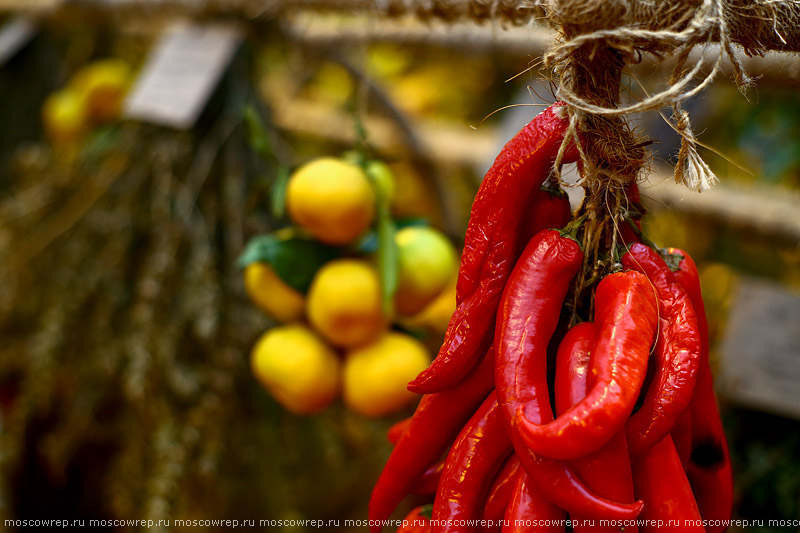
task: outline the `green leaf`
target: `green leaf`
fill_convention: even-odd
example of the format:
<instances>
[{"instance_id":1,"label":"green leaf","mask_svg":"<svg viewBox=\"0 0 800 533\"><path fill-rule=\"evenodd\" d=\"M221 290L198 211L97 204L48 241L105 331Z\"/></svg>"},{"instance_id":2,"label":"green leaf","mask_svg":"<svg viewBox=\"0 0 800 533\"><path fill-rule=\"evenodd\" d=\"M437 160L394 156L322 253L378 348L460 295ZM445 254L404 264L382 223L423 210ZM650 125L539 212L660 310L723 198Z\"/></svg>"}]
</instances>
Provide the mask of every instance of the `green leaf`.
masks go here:
<instances>
[{"instance_id":1,"label":"green leaf","mask_svg":"<svg viewBox=\"0 0 800 533\"><path fill-rule=\"evenodd\" d=\"M428 504L421 507L418 513L421 516L430 519L432 519L433 504Z\"/></svg>"},{"instance_id":2,"label":"green leaf","mask_svg":"<svg viewBox=\"0 0 800 533\"><path fill-rule=\"evenodd\" d=\"M243 112L243 119L247 134L248 143L255 152L265 159L274 161L275 157L265 124L258 112L252 105L248 105Z\"/></svg>"},{"instance_id":3,"label":"green leaf","mask_svg":"<svg viewBox=\"0 0 800 533\"><path fill-rule=\"evenodd\" d=\"M425 218L421 217L407 217L405 218L396 219L395 222L398 230L403 229L409 227L425 227L430 225L429 221Z\"/></svg>"},{"instance_id":4,"label":"green leaf","mask_svg":"<svg viewBox=\"0 0 800 533\"><path fill-rule=\"evenodd\" d=\"M365 165L365 158L364 154L358 151L354 150L350 150L342 154L341 159L345 161L363 168Z\"/></svg>"},{"instance_id":5,"label":"green leaf","mask_svg":"<svg viewBox=\"0 0 800 533\"><path fill-rule=\"evenodd\" d=\"M285 203L286 189L291 172L289 168L282 164L274 152L268 133L267 128L257 110L252 105L248 105L243 112L243 120L247 134L248 143L255 152L264 160L275 165L276 169L276 176L271 188L270 205L273 216L281 219L285 214Z\"/></svg>"},{"instance_id":6,"label":"green leaf","mask_svg":"<svg viewBox=\"0 0 800 533\"><path fill-rule=\"evenodd\" d=\"M355 245L355 250L360 254L372 254L377 252L379 246L377 232L372 230L362 236Z\"/></svg>"},{"instance_id":7,"label":"green leaf","mask_svg":"<svg viewBox=\"0 0 800 533\"><path fill-rule=\"evenodd\" d=\"M285 167L279 167L277 173L275 180L271 188L270 199L271 197L271 209L274 217L280 219L285 215L286 205L286 190L291 173L289 169Z\"/></svg>"},{"instance_id":8,"label":"green leaf","mask_svg":"<svg viewBox=\"0 0 800 533\"><path fill-rule=\"evenodd\" d=\"M680 263L684 258L683 254L675 253L668 253L665 248L659 251L665 262L672 272L678 272L680 269Z\"/></svg>"},{"instance_id":9,"label":"green leaf","mask_svg":"<svg viewBox=\"0 0 800 533\"><path fill-rule=\"evenodd\" d=\"M302 293L306 293L314 276L321 266L331 260L339 257L340 253L339 249L325 245L313 239L286 232L280 232L256 237L250 240L238 260L238 264L242 269L252 262L265 262L272 266L276 273L284 282Z\"/></svg>"},{"instance_id":10,"label":"green leaf","mask_svg":"<svg viewBox=\"0 0 800 533\"><path fill-rule=\"evenodd\" d=\"M376 193L376 218L375 231L377 238L377 261L379 277L381 282L382 302L384 311L389 314L391 310L393 300L397 285L398 267L397 247L395 240L396 227L390 213L389 198L390 192L386 188L391 184L376 174L377 170L375 166L367 164L364 169Z\"/></svg>"},{"instance_id":11,"label":"green leaf","mask_svg":"<svg viewBox=\"0 0 800 533\"><path fill-rule=\"evenodd\" d=\"M105 156L117 146L119 141L119 128L115 123L114 125L103 127L96 130L89 135L81 150L81 156L84 161L88 163L95 163Z\"/></svg>"}]
</instances>

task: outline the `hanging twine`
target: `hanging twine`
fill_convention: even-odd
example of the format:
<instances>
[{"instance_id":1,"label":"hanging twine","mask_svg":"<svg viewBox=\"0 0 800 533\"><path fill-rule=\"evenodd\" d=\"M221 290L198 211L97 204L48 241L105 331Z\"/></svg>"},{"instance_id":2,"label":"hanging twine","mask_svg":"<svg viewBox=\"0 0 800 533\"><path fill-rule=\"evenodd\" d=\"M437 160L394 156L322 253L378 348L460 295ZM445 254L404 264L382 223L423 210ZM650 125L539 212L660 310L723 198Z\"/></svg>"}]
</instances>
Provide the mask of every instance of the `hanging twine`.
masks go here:
<instances>
[{"instance_id":1,"label":"hanging twine","mask_svg":"<svg viewBox=\"0 0 800 533\"><path fill-rule=\"evenodd\" d=\"M711 83L727 59L731 63L736 84L742 92L752 83L734 50L732 27L739 31L737 42L744 43L746 53L763 53L765 36L777 37L783 47L788 45L783 31L787 18L779 24L775 15L778 4L795 8L795 22L800 3L758 1L743 5L724 0L604 0L543 0L538 3L558 32L558 40L544 56L545 64L553 68L558 81L557 98L565 103L570 125L556 163L557 168L568 146L577 145L581 162L581 182L587 193L581 212L586 218L582 240L586 256L575 293L576 306L583 287L613 264L621 226L629 222L628 192L648 168L647 141L631 128L626 115L672 107L671 125L682 138L675 171L675 180L698 192L711 188L717 179L699 153L688 114L682 107L682 102L701 91ZM647 52L661 58L674 57L675 65L664 89L634 102L623 103L621 96L622 74L628 66L639 62ZM689 52L700 46L704 52L694 65L689 64ZM751 28L743 26L740 20L744 12L757 21ZM763 31L767 24L771 32Z\"/></svg>"},{"instance_id":2,"label":"hanging twine","mask_svg":"<svg viewBox=\"0 0 800 533\"><path fill-rule=\"evenodd\" d=\"M725 57L731 62L736 83L743 92L751 82L732 46L726 4L721 0L711 0L675 2L651 2L628 0L593 2L589 0L551 0L546 8L548 19L560 28L561 38L545 56L545 63L555 68L561 82L556 96L568 104L572 127L570 138L575 139L577 129L602 138L594 150L584 151L584 166L592 170L605 158L616 159L615 154L625 154L633 162L642 161L639 145L624 120L611 124L616 131L608 132L596 127L597 116L613 117L670 107L674 110L674 128L682 138L674 179L697 191L707 190L715 183L716 177L699 154L688 115L681 107L681 102L698 93L710 84L720 70ZM603 96L597 99L598 87L586 87L604 82L594 73L583 72L588 68L620 70L629 64L639 61L642 53L676 56L677 61L666 89L629 105L619 105L619 82L614 78L607 87L601 89ZM717 52L709 63L704 56L692 68L687 68L688 54L696 46L708 47L716 41L720 42ZM624 173L603 174L607 177L625 183L636 179L637 169L627 168ZM616 61L600 65L596 60L598 54L608 54L609 49ZM650 20L650 24L619 25L619 21L632 20ZM696 81L705 66L707 72Z\"/></svg>"}]
</instances>

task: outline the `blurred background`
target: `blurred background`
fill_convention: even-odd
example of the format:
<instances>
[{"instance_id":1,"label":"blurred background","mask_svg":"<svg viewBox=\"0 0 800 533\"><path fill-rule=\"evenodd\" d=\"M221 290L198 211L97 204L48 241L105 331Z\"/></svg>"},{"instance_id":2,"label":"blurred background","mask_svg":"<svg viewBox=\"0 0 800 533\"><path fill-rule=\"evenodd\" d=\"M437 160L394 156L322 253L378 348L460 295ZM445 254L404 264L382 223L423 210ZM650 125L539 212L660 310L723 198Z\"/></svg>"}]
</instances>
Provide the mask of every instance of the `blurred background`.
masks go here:
<instances>
[{"instance_id":1,"label":"blurred background","mask_svg":"<svg viewBox=\"0 0 800 533\"><path fill-rule=\"evenodd\" d=\"M524 28L383 18L372 13L335 13L307 10L226 10L222 1L211 10L131 1L116 2L34 2L4 8L0 17L0 376L0 518L364 519L370 490L390 450L385 430L414 411L414 397L378 399L358 387L388 378L355 368L351 381L332 384L318 376L309 389L333 388L313 406L293 404L279 383L265 383L250 355L259 338L285 320L259 304L257 293L281 290L248 282L239 260L251 239L290 226L281 199L287 173L316 158L354 153L385 163L394 178L385 208L396 228L428 228L459 253L473 195L498 149L554 95L548 73L537 66L552 37L543 25ZM642 185L646 233L658 244L688 250L700 267L712 338L712 362L734 463L737 518L800 519L800 327L800 59L785 54L745 61L758 85L743 96L726 75L687 104L705 157L721 181L715 189L698 195L671 183L679 138L659 115L634 117L635 124L654 140L652 173ZM423 307L392 318L390 329L415 340L398 351L424 350L422 366L435 354L454 303L452 283L441 286ZM647 59L627 79L630 99L663 86L666 68ZM375 248L368 236L344 254L370 263ZM306 266L325 251L316 245L292 257ZM334 368L348 348L331 340ZM311 278L307 276L292 285L305 298ZM397 364L414 374L419 370L406 359ZM365 407L386 400L385 410ZM789 531L763 526L751 531Z\"/></svg>"}]
</instances>

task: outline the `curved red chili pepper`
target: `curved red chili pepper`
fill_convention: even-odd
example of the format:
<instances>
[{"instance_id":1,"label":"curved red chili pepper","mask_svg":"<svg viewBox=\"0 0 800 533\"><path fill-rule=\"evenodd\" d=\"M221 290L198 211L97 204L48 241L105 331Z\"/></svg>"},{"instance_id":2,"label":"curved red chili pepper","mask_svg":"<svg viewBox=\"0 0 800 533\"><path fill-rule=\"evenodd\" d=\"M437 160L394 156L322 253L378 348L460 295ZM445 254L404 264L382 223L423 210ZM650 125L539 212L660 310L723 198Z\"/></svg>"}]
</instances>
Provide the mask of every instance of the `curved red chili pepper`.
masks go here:
<instances>
[{"instance_id":1,"label":"curved red chili pepper","mask_svg":"<svg viewBox=\"0 0 800 533\"><path fill-rule=\"evenodd\" d=\"M422 495L435 495L437 490L438 484L444 464L442 460L431 466L414 481L407 491L411 494ZM393 424L387 431L387 440L395 446L411 421L412 417L408 417Z\"/></svg>"},{"instance_id":2,"label":"curved red chili pepper","mask_svg":"<svg viewBox=\"0 0 800 533\"><path fill-rule=\"evenodd\" d=\"M572 217L571 209L568 194L554 181L547 180L533 195L531 200L527 203L528 209L524 212L521 226L517 236L516 255L515 260L528 243L536 234L545 229L561 229L569 223Z\"/></svg>"},{"instance_id":3,"label":"curved red chili pepper","mask_svg":"<svg viewBox=\"0 0 800 533\"><path fill-rule=\"evenodd\" d=\"M670 432L670 435L685 471L689 471L692 449L692 423L691 408L684 411L678 418L674 427Z\"/></svg>"},{"instance_id":4,"label":"curved red chili pepper","mask_svg":"<svg viewBox=\"0 0 800 533\"><path fill-rule=\"evenodd\" d=\"M670 436L666 437L643 453L641 457L632 463L635 495L647 503L640 519L640 533L654 533L664 529L685 532L706 532L693 493Z\"/></svg>"},{"instance_id":5,"label":"curved red chili pepper","mask_svg":"<svg viewBox=\"0 0 800 533\"><path fill-rule=\"evenodd\" d=\"M732 512L734 491L732 470L727 441L719 414L713 387L713 380L710 372L702 372L699 377L691 407L692 417L692 448L689 468L687 472L702 516L707 520L713 520L716 525L708 528L708 532L724 532L727 528L719 522L729 519Z\"/></svg>"},{"instance_id":6,"label":"curved red chili pepper","mask_svg":"<svg viewBox=\"0 0 800 533\"><path fill-rule=\"evenodd\" d=\"M437 461L465 423L493 388L493 377L494 355L491 349L480 365L458 387L436 394L423 396L409 424L391 454L373 490L369 505L369 518L372 524L377 524L388 518L407 493L417 478L430 466ZM371 525L371 533L378 533L382 529L380 525Z\"/></svg>"},{"instance_id":7,"label":"curved red chili pepper","mask_svg":"<svg viewBox=\"0 0 800 533\"><path fill-rule=\"evenodd\" d=\"M487 530L500 530L500 522L504 516L513 492L517 477L521 471L520 463L517 455L512 455L503 466L493 482L488 494L481 519L493 526Z\"/></svg>"},{"instance_id":8,"label":"curved red chili pepper","mask_svg":"<svg viewBox=\"0 0 800 533\"><path fill-rule=\"evenodd\" d=\"M535 485L531 483L528 475L523 470L517 478L505 517L502 529L502 533L525 533L533 531L540 533L562 533L566 531L566 513L554 505L538 491Z\"/></svg>"},{"instance_id":9,"label":"curved red chili pepper","mask_svg":"<svg viewBox=\"0 0 800 533\"><path fill-rule=\"evenodd\" d=\"M444 390L462 379L491 344L496 310L505 282L524 243L520 243L519 234L531 231L519 227L525 211L536 208L530 201L540 197L539 189L547 177L562 142L568 123L560 114L559 107L563 104L554 104L538 115L506 144L485 176L473 202L470 219L466 232L457 285L457 307L449 323L442 346L433 362L408 385L409 390L419 393L432 393Z\"/></svg>"},{"instance_id":10,"label":"curved red chili pepper","mask_svg":"<svg viewBox=\"0 0 800 533\"><path fill-rule=\"evenodd\" d=\"M423 514L423 508L427 506L419 506L411 510L404 518L400 526L396 531L396 533L431 533L432 529L431 520Z\"/></svg>"},{"instance_id":11,"label":"curved red chili pepper","mask_svg":"<svg viewBox=\"0 0 800 533\"><path fill-rule=\"evenodd\" d=\"M677 281L673 273L658 253L644 244L637 243L632 245L620 261L625 267L645 274L657 291L659 302L659 332L654 353L651 359L653 378L645 394L642 406L626 423L629 451L635 457L660 440L670 432L684 410L688 408L695 386L701 348L701 343L696 314L686 291Z\"/></svg>"},{"instance_id":12,"label":"curved red chili pepper","mask_svg":"<svg viewBox=\"0 0 800 533\"><path fill-rule=\"evenodd\" d=\"M582 400L590 389L591 367L591 353L596 343L598 329L594 323L585 322L571 328L560 343L556 356L555 385L555 404L557 413L563 412ZM583 481L598 494L614 501L634 501L634 494L630 460L624 431L620 431L604 446L588 455L573 461L573 466ZM573 515L571 518L574 532L579 533L583 532L618 533L621 528L614 526L602 526ZM639 530L632 524L625 527L626 533L635 533Z\"/></svg>"},{"instance_id":13,"label":"curved red chili pepper","mask_svg":"<svg viewBox=\"0 0 800 533\"><path fill-rule=\"evenodd\" d=\"M681 249L669 248L668 253L684 256L675 275L678 281L686 290L691 300L697 316L701 338L701 355L694 395L690 403L692 448L689 467L687 471L702 516L708 520L726 520L730 518L733 504L733 478L729 451L714 392L713 379L708 358L709 350L708 326L697 267L691 257ZM726 527L720 525L708 528L708 532L719 533L725 531Z\"/></svg>"},{"instance_id":14,"label":"curved red chili pepper","mask_svg":"<svg viewBox=\"0 0 800 533\"><path fill-rule=\"evenodd\" d=\"M413 482L408 491L411 494L426 496L432 496L436 494L444 467L444 461L439 461L430 467L424 472Z\"/></svg>"},{"instance_id":15,"label":"curved red chili pepper","mask_svg":"<svg viewBox=\"0 0 800 533\"><path fill-rule=\"evenodd\" d=\"M597 335L597 326L592 322L584 322L571 327L560 343L556 354L555 369L554 393L556 413L560 414L581 401L586 395L590 387L589 380L591 369L591 354L596 343Z\"/></svg>"},{"instance_id":16,"label":"curved red chili pepper","mask_svg":"<svg viewBox=\"0 0 800 533\"><path fill-rule=\"evenodd\" d=\"M491 480L506 459L512 452L512 446L504 427L500 408L494 391L486 399L457 437L447 457L433 506L434 533L453 533L477 531L472 522L480 519L481 508L479 504L484 500Z\"/></svg>"},{"instance_id":17,"label":"curved red chili pepper","mask_svg":"<svg viewBox=\"0 0 800 533\"><path fill-rule=\"evenodd\" d=\"M598 329L598 341L592 357L592 373L595 377L595 383L585 398L552 421L530 417L530 409L519 408L519 428L523 441L534 453L558 459L573 459L590 453L609 441L624 425L634 406L645 377L647 361L658 322L657 306L654 292L644 275L633 271L625 271L606 276L598 285L595 295L595 319Z\"/></svg>"},{"instance_id":18,"label":"curved red chili pepper","mask_svg":"<svg viewBox=\"0 0 800 533\"><path fill-rule=\"evenodd\" d=\"M538 233L524 250L509 279L503 294L498 312L495 346L496 367L495 376L497 399L503 410L508 432L521 463L538 490L559 507L573 513L592 518L607 518L628 519L636 516L641 509L641 504L621 504L608 501L592 493L581 481L568 464L532 454L519 435L517 411L524 409L528 418L543 421L552 420L546 373L547 346L557 326L561 308L571 280L581 265L583 255L577 243L569 237L562 237L558 231L549 230Z\"/></svg>"},{"instance_id":19,"label":"curved red chili pepper","mask_svg":"<svg viewBox=\"0 0 800 533\"><path fill-rule=\"evenodd\" d=\"M397 444L397 443L407 427L408 427L412 417L408 417L395 423L391 426L389 428L386 435L388 442L393 445Z\"/></svg>"}]
</instances>

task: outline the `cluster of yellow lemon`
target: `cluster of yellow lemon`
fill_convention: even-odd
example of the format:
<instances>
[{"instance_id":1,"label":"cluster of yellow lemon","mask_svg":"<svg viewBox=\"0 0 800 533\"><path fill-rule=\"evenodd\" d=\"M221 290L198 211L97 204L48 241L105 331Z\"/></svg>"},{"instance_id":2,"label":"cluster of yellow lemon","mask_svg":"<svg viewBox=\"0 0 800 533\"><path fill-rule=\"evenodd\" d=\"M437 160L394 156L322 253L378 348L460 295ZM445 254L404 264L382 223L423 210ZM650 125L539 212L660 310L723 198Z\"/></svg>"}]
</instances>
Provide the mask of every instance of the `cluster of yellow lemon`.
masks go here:
<instances>
[{"instance_id":1,"label":"cluster of yellow lemon","mask_svg":"<svg viewBox=\"0 0 800 533\"><path fill-rule=\"evenodd\" d=\"M125 61L118 59L104 59L88 64L73 75L67 86L51 94L43 104L42 117L45 132L50 140L57 145L73 143L81 139L84 134L94 126L107 123L119 119L123 102L131 80L131 69Z\"/></svg>"},{"instance_id":2,"label":"cluster of yellow lemon","mask_svg":"<svg viewBox=\"0 0 800 533\"><path fill-rule=\"evenodd\" d=\"M453 244L438 231L426 226L408 226L394 233L397 255L397 287L392 305L382 303L381 280L372 257L351 250L325 264L315 273L306 295L286 284L267 262L251 262L244 270L245 287L253 302L282 325L270 329L262 335L252 350L251 363L256 377L287 409L300 414L313 413L327 406L341 394L347 407L366 416L384 416L406 406L416 397L406 389L406 384L430 363L431 355L420 340L391 328L393 321L433 313L450 315L455 304L453 285L458 259ZM342 159L323 157L302 165L290 176L286 190L286 207L291 220L322 243L343 247L354 244L372 225L376 210L376 189L391 194L393 183L391 172L385 165L368 174L357 165Z\"/></svg>"}]
</instances>

